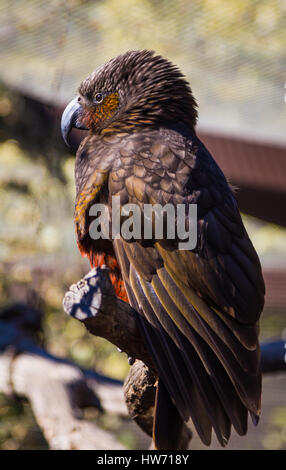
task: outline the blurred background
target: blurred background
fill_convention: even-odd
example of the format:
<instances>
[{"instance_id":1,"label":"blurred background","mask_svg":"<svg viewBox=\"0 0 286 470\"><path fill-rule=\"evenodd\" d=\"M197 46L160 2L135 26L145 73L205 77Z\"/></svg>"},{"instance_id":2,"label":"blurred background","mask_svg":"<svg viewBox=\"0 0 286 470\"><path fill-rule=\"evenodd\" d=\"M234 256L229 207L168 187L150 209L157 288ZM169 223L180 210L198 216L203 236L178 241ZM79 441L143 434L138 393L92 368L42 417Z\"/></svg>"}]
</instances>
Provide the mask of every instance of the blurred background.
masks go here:
<instances>
[{"instance_id":1,"label":"blurred background","mask_svg":"<svg viewBox=\"0 0 286 470\"><path fill-rule=\"evenodd\" d=\"M75 94L79 83L97 66L122 52L134 49L151 49L175 62L188 78L199 105L198 133L229 179L237 188L237 197L248 231L261 260L266 283L267 294L261 329L261 342L286 337L286 75L286 0L176 0L96 0L49 0L0 0L0 221L0 308L6 307L16 302L28 304L43 312L43 337L46 349L52 354L68 358L85 367L92 368L108 376L123 380L129 370L126 355L121 355L113 345L92 336L76 321L67 317L62 308L62 298L69 286L89 271L89 264L77 251L73 222L73 212L75 192L73 172L75 158L62 143L59 129L61 113L65 105ZM286 427L285 372L263 376L263 410L260 425L255 430L251 423L248 437L242 438L233 433L228 449L286 449ZM35 421L29 402L15 401L0 393L0 449L47 449L48 445ZM108 417L101 425L117 433L119 440L129 448L140 448L149 444L138 428L129 426L118 418ZM205 448L195 436L190 448ZM212 448L219 448L214 437Z\"/></svg>"}]
</instances>

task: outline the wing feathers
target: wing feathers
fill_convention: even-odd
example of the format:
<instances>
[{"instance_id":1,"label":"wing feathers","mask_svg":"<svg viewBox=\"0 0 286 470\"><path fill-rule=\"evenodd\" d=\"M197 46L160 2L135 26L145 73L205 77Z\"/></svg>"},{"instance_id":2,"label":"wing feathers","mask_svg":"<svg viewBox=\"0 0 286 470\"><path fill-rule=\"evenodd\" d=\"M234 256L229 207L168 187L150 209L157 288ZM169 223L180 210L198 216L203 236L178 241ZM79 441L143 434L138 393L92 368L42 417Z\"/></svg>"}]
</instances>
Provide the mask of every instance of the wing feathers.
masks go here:
<instances>
[{"instance_id":1,"label":"wing feathers","mask_svg":"<svg viewBox=\"0 0 286 470\"><path fill-rule=\"evenodd\" d=\"M143 334L153 356L161 379L182 419L190 416L203 442L210 443L212 427L220 443L224 446L230 437L231 423L240 435L246 434L247 429L248 411L256 424L260 411L261 377L259 366L258 321L263 306L265 290L259 260L244 228L235 199L221 171L201 142L194 136L186 141L184 134L165 129L150 135L129 138L134 144L127 153L136 166L136 185L133 172L122 161L122 189L116 188L119 195L128 193L129 202L145 203L198 203L198 242L194 251L178 250L175 240L168 244L163 240L146 242L142 240L129 242L117 239L114 244L131 304L139 313ZM182 151L178 157L174 147Z\"/></svg>"},{"instance_id":2,"label":"wing feathers","mask_svg":"<svg viewBox=\"0 0 286 470\"><path fill-rule=\"evenodd\" d=\"M173 373L176 377L179 388L186 402L185 405L185 410L187 410L188 416L191 416L196 429L202 440L206 445L210 445L211 435L211 424L202 402L201 396L191 380L187 369L177 348L173 348L173 358L169 358ZM157 326L159 326L168 332L168 336L172 338L173 344L179 345L175 325L168 316L165 311L154 292L150 284L145 281L141 277L140 281L145 295L149 302L151 307L157 318ZM166 334L162 330L162 336L166 338Z\"/></svg>"},{"instance_id":3,"label":"wing feathers","mask_svg":"<svg viewBox=\"0 0 286 470\"><path fill-rule=\"evenodd\" d=\"M194 338L190 328L190 325L213 351L217 356L223 365L234 385L240 397L247 407L249 407L253 412L257 413L257 408L255 404L257 401L257 379L256 375L257 371L257 351L248 351L244 349L236 339L229 334L226 339L227 348L220 339L202 318L195 308L191 304L187 310L181 302L180 307L180 311L170 298L168 292L173 292L175 287L165 282L166 289L155 275L152 281L152 287L156 286L156 293L161 302L167 307L167 316L172 318L174 322L180 330L189 340L193 344ZM245 387L240 384L247 384ZM187 318L182 317L185 314ZM226 328L224 328L224 333L226 332ZM241 368L243 364L245 369ZM235 358L235 350L237 354Z\"/></svg>"},{"instance_id":4,"label":"wing feathers","mask_svg":"<svg viewBox=\"0 0 286 470\"><path fill-rule=\"evenodd\" d=\"M129 244L120 240L120 258L127 257L130 265L129 279L138 304L149 322L156 331L156 335L147 332L149 344L158 364L162 364L162 355L165 355L163 371L159 371L171 395L176 398L176 406L190 414L197 430L204 443L209 442L209 428L213 427L221 444L225 445L229 437L231 421L239 435L247 431L247 408L251 410L256 417L259 412L257 405L259 399L255 392L257 388L257 378L254 373L252 380L248 371L247 377L243 377L244 372L239 363L243 365L246 370L251 370L250 352L228 328L227 324L191 289L186 287L182 288L182 283L164 268L157 269L157 275L153 275L151 283L140 277L133 266L135 243L132 252L128 250ZM194 403L198 404L196 409L204 409L209 413L202 430L202 412L199 419L194 412ZM163 339L165 330L180 352L180 360L177 356L177 350ZM193 386L192 394L186 387L188 372ZM254 347L257 339L253 332L251 344L255 358L257 353ZM216 413L212 412L212 407L208 400L210 396L214 397ZM221 379L224 375L225 390L221 385ZM251 367L256 369L257 363L256 358ZM240 384L248 384L245 390ZM236 350L236 359L232 354ZM238 323L231 318L232 323ZM220 377L219 381L216 376Z\"/></svg>"}]
</instances>

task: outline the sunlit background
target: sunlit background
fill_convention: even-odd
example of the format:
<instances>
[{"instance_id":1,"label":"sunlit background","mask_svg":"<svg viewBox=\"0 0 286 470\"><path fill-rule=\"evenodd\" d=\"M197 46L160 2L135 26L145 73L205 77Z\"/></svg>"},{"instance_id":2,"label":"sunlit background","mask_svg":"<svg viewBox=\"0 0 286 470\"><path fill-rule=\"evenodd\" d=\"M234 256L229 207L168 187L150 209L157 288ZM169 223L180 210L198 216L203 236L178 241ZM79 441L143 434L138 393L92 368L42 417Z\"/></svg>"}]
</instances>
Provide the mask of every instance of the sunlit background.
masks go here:
<instances>
[{"instance_id":1,"label":"sunlit background","mask_svg":"<svg viewBox=\"0 0 286 470\"><path fill-rule=\"evenodd\" d=\"M62 308L62 298L69 285L80 279L89 269L88 262L81 258L76 246L73 219L73 209L75 193L73 170L74 158L62 142L59 130L61 109L74 95L79 84L95 67L120 53L134 49L152 49L175 62L187 76L199 105L198 132L231 181L238 187L237 195L247 228L261 260L266 280L267 294L261 329L261 341L286 337L286 209L286 73L286 0L200 0L196 1L178 0L113 0L83 1L0 0L0 221L0 307L6 306L14 302L22 302L36 306L44 312L44 336L46 349L53 354L71 359L79 364L115 378L124 379L129 369L127 358L108 342L92 336L76 321L67 317ZM285 373L264 375L263 386L263 411L260 426L255 430L251 424L248 437L242 439L233 433L228 449L286 449L286 426ZM47 444L35 422L28 403L12 401L0 394L0 449L47 448ZM131 429L115 417L105 417L100 424L116 433L123 444L132 449L147 445L141 433L135 426ZM190 448L205 448L195 436ZM219 448L214 437L212 447Z\"/></svg>"}]
</instances>

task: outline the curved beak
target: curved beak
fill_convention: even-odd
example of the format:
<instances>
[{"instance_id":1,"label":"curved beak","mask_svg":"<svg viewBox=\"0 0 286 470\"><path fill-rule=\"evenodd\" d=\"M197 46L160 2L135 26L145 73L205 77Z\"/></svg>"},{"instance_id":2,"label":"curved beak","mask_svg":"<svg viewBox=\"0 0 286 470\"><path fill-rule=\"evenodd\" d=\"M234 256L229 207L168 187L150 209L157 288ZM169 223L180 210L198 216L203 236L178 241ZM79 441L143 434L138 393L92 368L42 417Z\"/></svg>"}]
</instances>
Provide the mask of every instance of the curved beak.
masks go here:
<instances>
[{"instance_id":1,"label":"curved beak","mask_svg":"<svg viewBox=\"0 0 286 470\"><path fill-rule=\"evenodd\" d=\"M64 111L62 115L61 124L61 130L62 136L68 147L69 145L68 138L72 128L74 127L78 129L86 130L88 129L81 124L81 119L82 108L76 97L68 104Z\"/></svg>"}]
</instances>

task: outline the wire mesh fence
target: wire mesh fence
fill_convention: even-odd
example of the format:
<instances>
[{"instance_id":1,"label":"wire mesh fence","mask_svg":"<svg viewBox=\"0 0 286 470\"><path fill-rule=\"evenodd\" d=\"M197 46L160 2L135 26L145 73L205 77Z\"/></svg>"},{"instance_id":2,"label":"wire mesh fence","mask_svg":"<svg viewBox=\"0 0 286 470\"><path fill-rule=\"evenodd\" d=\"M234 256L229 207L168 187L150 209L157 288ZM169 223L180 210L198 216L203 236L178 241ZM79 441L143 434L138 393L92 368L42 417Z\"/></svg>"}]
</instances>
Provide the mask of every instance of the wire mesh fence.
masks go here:
<instances>
[{"instance_id":1,"label":"wire mesh fence","mask_svg":"<svg viewBox=\"0 0 286 470\"><path fill-rule=\"evenodd\" d=\"M40 0L1 0L0 7L1 68L0 79L5 82L45 101L64 103L74 94L81 80L97 66L120 53L133 49L151 49L167 57L180 66L190 82L200 107L200 127L218 131L286 143L285 129L286 121L284 96L286 52L286 0L259 1L211 0L178 0L174 3L169 0L85 0L54 0L47 2Z\"/></svg>"}]
</instances>

